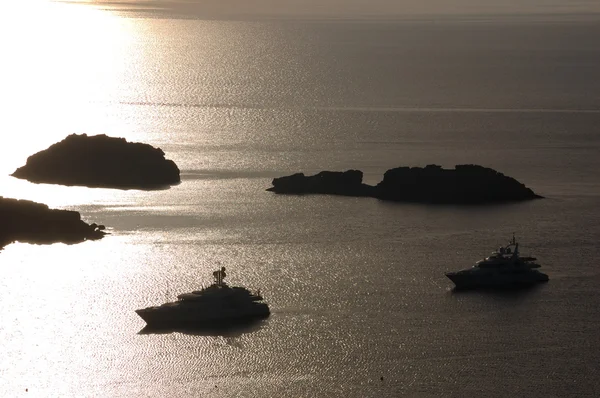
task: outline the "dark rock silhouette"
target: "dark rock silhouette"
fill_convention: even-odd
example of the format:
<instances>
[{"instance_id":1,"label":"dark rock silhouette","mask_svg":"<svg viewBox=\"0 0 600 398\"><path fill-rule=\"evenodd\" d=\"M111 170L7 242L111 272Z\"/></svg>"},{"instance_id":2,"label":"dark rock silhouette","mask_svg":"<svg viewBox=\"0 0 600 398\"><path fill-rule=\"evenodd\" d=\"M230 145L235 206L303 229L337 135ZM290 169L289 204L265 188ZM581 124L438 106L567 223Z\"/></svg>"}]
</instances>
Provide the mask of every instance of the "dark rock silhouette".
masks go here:
<instances>
[{"instance_id":1,"label":"dark rock silhouette","mask_svg":"<svg viewBox=\"0 0 600 398\"><path fill-rule=\"evenodd\" d=\"M541 197L516 180L492 169L476 165L458 165L453 169L445 169L437 165L429 165L425 167L401 167L388 170L380 183L373 187L362 182L362 171L352 170L344 172L332 172L324 171L312 176L306 176L301 173L273 179L273 187L269 191L287 194L329 194L351 196L367 196L385 200L407 202L446 204L483 204L536 199Z\"/></svg>"},{"instance_id":2,"label":"dark rock silhouette","mask_svg":"<svg viewBox=\"0 0 600 398\"><path fill-rule=\"evenodd\" d=\"M49 209L47 205L30 201L0 197L0 249L9 244L16 241L40 244L46 244L60 242L71 244L82 242L86 240L94 240L102 238L105 234L103 225L93 224L89 225L81 220L80 213L73 211L53 209Z\"/></svg>"},{"instance_id":3,"label":"dark rock silhouette","mask_svg":"<svg viewBox=\"0 0 600 398\"><path fill-rule=\"evenodd\" d=\"M51 183L55 184L126 189L161 189L180 182L180 172L177 166L173 161L165 159L163 151L147 144L127 142L124 138L115 138L104 135L91 136L73 134L52 146L29 157L25 166L19 168L11 175L35 183Z\"/></svg>"},{"instance_id":4,"label":"dark rock silhouette","mask_svg":"<svg viewBox=\"0 0 600 398\"><path fill-rule=\"evenodd\" d=\"M416 167L401 167L387 170L383 179L377 186L377 197L385 200L436 203L470 204L515 201L541 198L523 184L514 179L492 169L476 165L458 165L453 169L445 169L437 165L429 165L424 168Z\"/></svg>"},{"instance_id":5,"label":"dark rock silhouette","mask_svg":"<svg viewBox=\"0 0 600 398\"><path fill-rule=\"evenodd\" d=\"M374 192L374 187L362 183L363 172L358 170L349 170L344 172L323 171L313 176L306 176L302 173L298 173L288 176L273 179L272 183L274 187L267 189L277 193L296 194L305 194L310 193L352 196L372 196Z\"/></svg>"}]
</instances>

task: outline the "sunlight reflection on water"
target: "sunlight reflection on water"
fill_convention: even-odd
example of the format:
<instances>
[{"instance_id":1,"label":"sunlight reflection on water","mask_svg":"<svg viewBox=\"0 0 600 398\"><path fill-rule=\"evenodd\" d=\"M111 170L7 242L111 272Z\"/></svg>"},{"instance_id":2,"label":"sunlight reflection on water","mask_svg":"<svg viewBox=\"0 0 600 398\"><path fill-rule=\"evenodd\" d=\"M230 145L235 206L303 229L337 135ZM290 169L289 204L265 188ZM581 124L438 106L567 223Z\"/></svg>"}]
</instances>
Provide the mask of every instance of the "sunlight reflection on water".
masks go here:
<instances>
[{"instance_id":1,"label":"sunlight reflection on water","mask_svg":"<svg viewBox=\"0 0 600 398\"><path fill-rule=\"evenodd\" d=\"M101 109L89 107L90 101L110 101L123 78L123 60L131 51L132 42L130 32L131 22L91 8L39 2L35 8L30 2L27 7L14 9L2 18L2 33L17 38L6 42L9 46L3 49L5 63L0 66L1 106L3 110L3 135L9 136L10 148L4 146L0 160L0 172L5 176L24 164L27 157L76 132L102 132L105 127L111 134L118 134L125 129L122 124L106 124ZM49 186L41 187L2 177L4 195L22 198L42 198L47 204L64 206L90 197L88 189L67 189ZM91 131L78 131L81 125L88 125Z\"/></svg>"}]
</instances>

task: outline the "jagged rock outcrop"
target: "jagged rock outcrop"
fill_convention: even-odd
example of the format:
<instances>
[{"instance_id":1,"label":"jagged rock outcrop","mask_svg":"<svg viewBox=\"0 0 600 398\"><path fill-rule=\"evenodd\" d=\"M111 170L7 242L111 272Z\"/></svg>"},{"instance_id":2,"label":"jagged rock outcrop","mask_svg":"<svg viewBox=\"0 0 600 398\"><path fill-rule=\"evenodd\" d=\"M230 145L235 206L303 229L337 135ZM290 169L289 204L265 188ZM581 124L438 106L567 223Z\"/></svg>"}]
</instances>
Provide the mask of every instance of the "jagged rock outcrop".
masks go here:
<instances>
[{"instance_id":1,"label":"jagged rock outcrop","mask_svg":"<svg viewBox=\"0 0 600 398\"><path fill-rule=\"evenodd\" d=\"M124 138L115 138L104 135L90 136L72 134L52 146L29 157L25 165L17 169L12 176L36 183L50 183L70 186L75 185L82 186L127 189L161 189L180 182L180 171L174 162L165 158L162 150L151 146L147 144L127 142Z\"/></svg>"},{"instance_id":2,"label":"jagged rock outcrop","mask_svg":"<svg viewBox=\"0 0 600 398\"><path fill-rule=\"evenodd\" d=\"M288 176L273 179L272 183L273 187L267 190L278 193L291 194L306 194L310 193L319 194L327 194L351 196L372 196L374 187L362 183L363 172L358 170L350 170L343 172L324 171L312 176L306 176L302 173L298 173Z\"/></svg>"},{"instance_id":3,"label":"jagged rock outcrop","mask_svg":"<svg viewBox=\"0 0 600 398\"><path fill-rule=\"evenodd\" d=\"M92 224L90 225L81 220L80 212L54 209L49 209L47 205L30 201L0 197L0 249L8 244L16 241L40 244L46 244L60 242L72 244L82 242L86 240L94 240L102 238L105 234L103 225Z\"/></svg>"},{"instance_id":4,"label":"jagged rock outcrop","mask_svg":"<svg viewBox=\"0 0 600 398\"><path fill-rule=\"evenodd\" d=\"M334 172L324 171L310 177L300 173L285 177L275 178L272 187L267 190L278 193L305 194L309 193L354 196L369 196L384 200L409 202L445 204L483 204L536 199L541 197L516 180L492 169L476 165L458 165L453 169L445 169L437 165L429 165L425 167L401 167L388 170L380 183L373 187L362 183L362 171L352 170L344 172Z\"/></svg>"}]
</instances>

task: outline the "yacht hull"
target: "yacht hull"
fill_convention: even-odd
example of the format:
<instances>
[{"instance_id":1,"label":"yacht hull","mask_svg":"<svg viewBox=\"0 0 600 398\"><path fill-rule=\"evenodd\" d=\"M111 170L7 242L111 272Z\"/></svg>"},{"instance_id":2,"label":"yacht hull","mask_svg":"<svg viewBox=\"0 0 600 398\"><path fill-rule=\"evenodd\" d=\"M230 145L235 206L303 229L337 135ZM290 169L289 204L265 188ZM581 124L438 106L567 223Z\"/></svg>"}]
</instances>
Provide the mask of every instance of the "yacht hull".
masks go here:
<instances>
[{"instance_id":1,"label":"yacht hull","mask_svg":"<svg viewBox=\"0 0 600 398\"><path fill-rule=\"evenodd\" d=\"M233 325L245 323L260 319L267 318L270 314L267 304L261 303L255 303L247 308L237 309L199 309L191 307L175 308L152 307L136 310L136 313L146 322L148 326L157 327L209 327Z\"/></svg>"},{"instance_id":2,"label":"yacht hull","mask_svg":"<svg viewBox=\"0 0 600 398\"><path fill-rule=\"evenodd\" d=\"M447 273L446 275L455 285L457 289L491 288L516 288L529 286L541 283L548 282L549 279L547 275L540 272L527 272L529 273L517 274L504 274L477 275L466 273Z\"/></svg>"}]
</instances>

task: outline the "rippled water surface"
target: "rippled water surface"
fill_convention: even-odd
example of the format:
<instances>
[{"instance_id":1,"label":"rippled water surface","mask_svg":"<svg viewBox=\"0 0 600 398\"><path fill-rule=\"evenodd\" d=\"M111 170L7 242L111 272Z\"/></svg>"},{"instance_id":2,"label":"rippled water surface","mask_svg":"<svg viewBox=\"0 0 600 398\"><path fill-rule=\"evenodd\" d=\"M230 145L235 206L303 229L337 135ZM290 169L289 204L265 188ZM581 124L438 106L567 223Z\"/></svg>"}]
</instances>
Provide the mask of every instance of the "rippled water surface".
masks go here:
<instances>
[{"instance_id":1,"label":"rippled water surface","mask_svg":"<svg viewBox=\"0 0 600 398\"><path fill-rule=\"evenodd\" d=\"M3 20L3 64L0 68L0 195L33 200L82 212L84 220L105 224L111 234L102 240L75 245L8 245L0 254L0 396L303 397L492 396L599 396L600 384L594 372L600 357L598 242L600 238L600 57L597 45L600 25L594 18L514 19L363 21L228 21L181 18L166 13L111 10L56 4L37 10L17 10ZM273 177L301 171L360 169L374 185L390 167L432 163L448 167L462 163L484 164L516 178L547 199L485 208L384 203L373 199L320 196L280 196L265 191ZM8 176L32 154L74 132L120 136L161 147L182 169L182 184L163 191L125 191L31 184ZM260 288L273 311L270 318L256 326L223 332L146 333L135 309L171 300L208 282L214 267L226 266L231 284ZM513 231L550 277L549 284L521 292L453 292L444 272L467 267L510 238Z\"/></svg>"}]
</instances>

